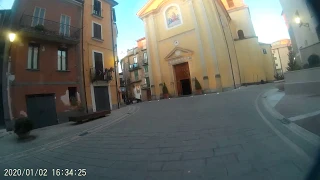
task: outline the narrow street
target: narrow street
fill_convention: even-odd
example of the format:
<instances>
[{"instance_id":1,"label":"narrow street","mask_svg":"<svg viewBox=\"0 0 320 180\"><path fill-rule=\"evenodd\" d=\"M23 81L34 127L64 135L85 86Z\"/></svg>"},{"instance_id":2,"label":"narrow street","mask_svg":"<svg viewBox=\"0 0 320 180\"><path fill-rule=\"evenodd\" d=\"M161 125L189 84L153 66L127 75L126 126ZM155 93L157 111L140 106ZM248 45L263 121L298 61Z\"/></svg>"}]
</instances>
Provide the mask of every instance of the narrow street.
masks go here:
<instances>
[{"instance_id":1,"label":"narrow street","mask_svg":"<svg viewBox=\"0 0 320 180\"><path fill-rule=\"evenodd\" d=\"M91 132L83 133L69 142L64 142L58 146L42 147L42 150L21 158L1 159L0 166L3 173L5 168L21 168L48 169L47 177L21 177L21 179L78 179L78 176L58 177L53 175L52 169L86 169L86 175L80 179L172 180L223 179L253 180L262 179L269 180L273 179L286 180L303 179L306 175L314 158L312 153L315 149L301 152L301 147L306 142L293 136L283 128L281 123L267 114L261 102L263 92L273 85L263 85L246 87L229 92L171 99L141 103L132 105L136 110L126 114L129 116L107 126L102 125ZM0 179L16 179L16 177L4 177ZM96 121L83 124L88 126ZM291 136L288 139L285 135Z\"/></svg>"}]
</instances>

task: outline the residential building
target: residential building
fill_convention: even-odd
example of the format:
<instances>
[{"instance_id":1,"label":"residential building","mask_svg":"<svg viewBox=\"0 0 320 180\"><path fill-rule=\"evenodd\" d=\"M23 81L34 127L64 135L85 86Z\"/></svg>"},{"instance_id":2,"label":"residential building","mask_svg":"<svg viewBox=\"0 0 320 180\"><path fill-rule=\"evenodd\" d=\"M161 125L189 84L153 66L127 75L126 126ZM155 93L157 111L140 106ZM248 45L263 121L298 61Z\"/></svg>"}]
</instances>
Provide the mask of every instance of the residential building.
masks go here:
<instances>
[{"instance_id":1,"label":"residential building","mask_svg":"<svg viewBox=\"0 0 320 180\"><path fill-rule=\"evenodd\" d=\"M4 73L9 75L5 78L9 82L5 85L4 101L6 119L10 120L26 116L30 118L34 123L35 128L38 128L68 121L68 116L73 112L77 112L82 101L80 97L83 93L81 86L82 81L81 68L81 48L80 39L82 23L81 19L82 13L82 3L75 0L61 0L57 1L47 0L16 0L13 5L12 9L11 24L11 31L16 33L16 39L10 46L11 51L5 59L11 59L8 66L8 61L4 61Z\"/></svg>"},{"instance_id":2,"label":"residential building","mask_svg":"<svg viewBox=\"0 0 320 180\"><path fill-rule=\"evenodd\" d=\"M287 25L293 49L296 54L296 59L298 63L302 66L307 63L308 63L308 59L310 55L315 54L320 55L320 41L319 43L320 35L320 27L312 8L308 5L307 0L279 0L282 6L283 10L282 15Z\"/></svg>"},{"instance_id":3,"label":"residential building","mask_svg":"<svg viewBox=\"0 0 320 180\"><path fill-rule=\"evenodd\" d=\"M283 73L287 72L287 69L289 61L289 55L288 57L289 51L289 47L291 47L291 43L290 39L283 39L272 43L272 52L274 59L275 63L276 73L280 75L283 75Z\"/></svg>"},{"instance_id":4,"label":"residential building","mask_svg":"<svg viewBox=\"0 0 320 180\"><path fill-rule=\"evenodd\" d=\"M84 78L86 97L86 102L89 112L93 112L107 110L111 110L118 107L119 98L118 93L119 87L115 86L118 84L117 60L116 56L117 38L117 32L115 12L113 7L119 4L115 1L111 0L84 0L84 6L83 21L84 25L83 34L83 56Z\"/></svg>"},{"instance_id":5,"label":"residential building","mask_svg":"<svg viewBox=\"0 0 320 180\"><path fill-rule=\"evenodd\" d=\"M1 61L0 66L1 72L3 71L3 68L5 64L7 61L6 56L7 58L7 51L8 47L6 47L6 43L8 46L8 32L10 21L9 22L10 18L11 10L0 10L0 63ZM0 102L4 102L3 95L3 94L6 90L6 75L5 73L0 73ZM4 103L0 103L0 129L5 128L5 114L4 109L5 105Z\"/></svg>"},{"instance_id":6,"label":"residential building","mask_svg":"<svg viewBox=\"0 0 320 180\"><path fill-rule=\"evenodd\" d=\"M122 59L123 72L124 74L126 84L127 82L127 87L128 97L130 98L141 99L142 101L146 101L151 100L151 95L150 84L149 73L148 56L147 52L146 39L144 38L140 38L142 39L137 40L137 47L134 48L127 51L127 56Z\"/></svg>"},{"instance_id":7,"label":"residential building","mask_svg":"<svg viewBox=\"0 0 320 180\"><path fill-rule=\"evenodd\" d=\"M263 81L273 81L274 68L272 64L271 46L266 46L259 43L252 24L249 8L242 0L214 0L210 1L200 0L179 1L169 0L149 0L139 11L137 15L143 20L146 34L148 60L151 92L153 99L158 99L163 97L162 88L165 82L171 96L176 96L187 95L195 93L195 78L199 81L205 93L230 90L238 87L242 84L251 84Z\"/></svg>"}]
</instances>

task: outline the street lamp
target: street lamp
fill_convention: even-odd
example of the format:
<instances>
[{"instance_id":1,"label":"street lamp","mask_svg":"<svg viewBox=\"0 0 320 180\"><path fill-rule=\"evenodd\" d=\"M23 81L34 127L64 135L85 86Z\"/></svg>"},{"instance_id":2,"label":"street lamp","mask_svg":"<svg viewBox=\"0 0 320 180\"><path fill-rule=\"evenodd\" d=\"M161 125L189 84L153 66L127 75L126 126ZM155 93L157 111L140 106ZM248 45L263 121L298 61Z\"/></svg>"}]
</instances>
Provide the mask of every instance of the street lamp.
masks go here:
<instances>
[{"instance_id":1,"label":"street lamp","mask_svg":"<svg viewBox=\"0 0 320 180\"><path fill-rule=\"evenodd\" d=\"M8 34L9 40L12 44L13 43L16 37L16 34L14 33L10 33Z\"/></svg>"},{"instance_id":2,"label":"street lamp","mask_svg":"<svg viewBox=\"0 0 320 180\"><path fill-rule=\"evenodd\" d=\"M11 96L10 87L10 81L12 81L11 66L11 50L12 44L15 40L16 38L16 34L14 33L10 33L8 34L8 38L10 42L10 44L8 54L8 61L7 65L6 82L7 98L8 110L9 118L11 121L13 116L12 113Z\"/></svg>"}]
</instances>

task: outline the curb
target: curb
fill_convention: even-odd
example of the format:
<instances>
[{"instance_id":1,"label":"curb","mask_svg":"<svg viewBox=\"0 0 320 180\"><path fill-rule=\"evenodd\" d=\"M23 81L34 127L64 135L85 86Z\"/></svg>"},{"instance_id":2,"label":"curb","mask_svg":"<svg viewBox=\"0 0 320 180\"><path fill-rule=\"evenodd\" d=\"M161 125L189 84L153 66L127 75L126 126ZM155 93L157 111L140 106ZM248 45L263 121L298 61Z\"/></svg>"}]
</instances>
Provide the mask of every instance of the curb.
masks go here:
<instances>
[{"instance_id":1,"label":"curb","mask_svg":"<svg viewBox=\"0 0 320 180\"><path fill-rule=\"evenodd\" d=\"M269 94L270 96L270 92L274 90L268 90L267 92L263 93L262 98L262 103L265 108L274 118L279 120L283 125L296 134L316 147L319 147L320 145L320 137L317 135L299 126L291 121L281 114L274 108L268 103L266 99Z\"/></svg>"}]
</instances>

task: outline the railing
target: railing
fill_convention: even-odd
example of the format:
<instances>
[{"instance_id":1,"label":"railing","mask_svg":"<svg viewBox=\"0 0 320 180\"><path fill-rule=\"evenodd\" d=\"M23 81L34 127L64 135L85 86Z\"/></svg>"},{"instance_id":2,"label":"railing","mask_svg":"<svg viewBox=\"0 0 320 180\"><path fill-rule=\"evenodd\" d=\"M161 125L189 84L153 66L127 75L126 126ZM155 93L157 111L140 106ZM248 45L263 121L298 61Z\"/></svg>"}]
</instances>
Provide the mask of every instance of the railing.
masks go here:
<instances>
[{"instance_id":1,"label":"railing","mask_svg":"<svg viewBox=\"0 0 320 180\"><path fill-rule=\"evenodd\" d=\"M26 15L22 15L21 19L20 20L20 24L21 30L34 33L41 34L47 36L54 36L65 39L78 41L80 38L80 28L78 28L68 25L57 22L33 16Z\"/></svg>"},{"instance_id":2,"label":"railing","mask_svg":"<svg viewBox=\"0 0 320 180\"><path fill-rule=\"evenodd\" d=\"M130 82L133 83L139 82L142 81L142 78L139 74L138 76L132 77L131 76Z\"/></svg>"},{"instance_id":3,"label":"railing","mask_svg":"<svg viewBox=\"0 0 320 180\"><path fill-rule=\"evenodd\" d=\"M103 11L101 7L97 6L92 6L92 14L96 16L103 17Z\"/></svg>"},{"instance_id":4,"label":"railing","mask_svg":"<svg viewBox=\"0 0 320 180\"><path fill-rule=\"evenodd\" d=\"M150 84L144 84L140 86L142 87L140 88L145 89L149 89L150 88Z\"/></svg>"},{"instance_id":5,"label":"railing","mask_svg":"<svg viewBox=\"0 0 320 180\"><path fill-rule=\"evenodd\" d=\"M131 64L129 67L129 71L134 71L132 70L140 69L141 68L139 64L137 63L133 63L135 64Z\"/></svg>"},{"instance_id":6,"label":"railing","mask_svg":"<svg viewBox=\"0 0 320 180\"><path fill-rule=\"evenodd\" d=\"M105 69L101 70L103 71L99 70L98 71L93 67L91 68L90 69L91 78L92 82L99 81L107 81L107 82L113 79L111 72L107 69Z\"/></svg>"}]
</instances>

